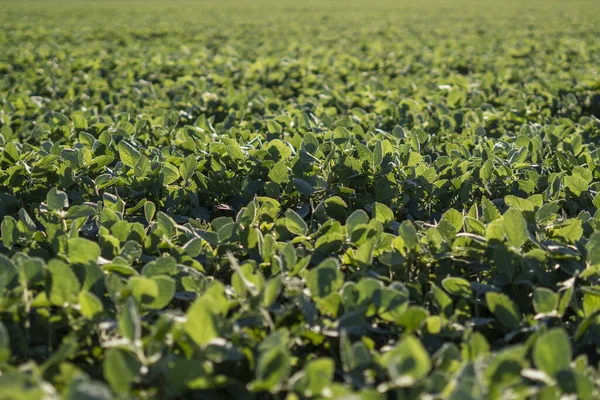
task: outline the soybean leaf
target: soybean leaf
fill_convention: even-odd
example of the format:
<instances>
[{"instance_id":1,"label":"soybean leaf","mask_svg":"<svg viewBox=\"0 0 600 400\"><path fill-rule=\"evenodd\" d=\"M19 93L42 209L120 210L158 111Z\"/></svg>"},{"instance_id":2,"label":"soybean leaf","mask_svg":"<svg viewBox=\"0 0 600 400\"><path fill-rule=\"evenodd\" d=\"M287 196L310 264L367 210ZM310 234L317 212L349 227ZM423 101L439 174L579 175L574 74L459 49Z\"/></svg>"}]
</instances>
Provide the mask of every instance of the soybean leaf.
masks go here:
<instances>
[{"instance_id":1,"label":"soybean leaf","mask_svg":"<svg viewBox=\"0 0 600 400\"><path fill-rule=\"evenodd\" d=\"M538 337L533 347L533 359L536 367L551 376L555 376L559 372L569 368L572 356L572 352L571 343L567 334L562 328L553 328Z\"/></svg>"}]
</instances>

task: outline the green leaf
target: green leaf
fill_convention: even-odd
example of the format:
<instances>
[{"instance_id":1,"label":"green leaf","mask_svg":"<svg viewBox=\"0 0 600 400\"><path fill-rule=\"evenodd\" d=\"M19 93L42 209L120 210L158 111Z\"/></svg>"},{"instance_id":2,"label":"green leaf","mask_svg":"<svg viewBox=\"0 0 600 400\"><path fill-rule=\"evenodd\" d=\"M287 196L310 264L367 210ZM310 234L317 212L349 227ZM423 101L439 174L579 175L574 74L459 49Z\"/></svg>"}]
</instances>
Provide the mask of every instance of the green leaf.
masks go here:
<instances>
[{"instance_id":1,"label":"green leaf","mask_svg":"<svg viewBox=\"0 0 600 400\"><path fill-rule=\"evenodd\" d=\"M93 207L86 205L74 205L69 208L65 217L67 219L74 219L91 216L95 215L96 211Z\"/></svg>"},{"instance_id":2,"label":"green leaf","mask_svg":"<svg viewBox=\"0 0 600 400\"><path fill-rule=\"evenodd\" d=\"M584 291L582 306L585 316L590 316L596 312L600 311L600 290L596 290L584 287L583 289Z\"/></svg>"},{"instance_id":3,"label":"green leaf","mask_svg":"<svg viewBox=\"0 0 600 400\"><path fill-rule=\"evenodd\" d=\"M180 394L187 388L197 390L213 388L218 378L212 374L212 369L205 363L198 359L187 359L183 357L175 356L171 356L168 365L168 370L165 372L166 390L173 394Z\"/></svg>"},{"instance_id":4,"label":"green leaf","mask_svg":"<svg viewBox=\"0 0 600 400\"><path fill-rule=\"evenodd\" d=\"M544 314L550 313L557 308L559 299L558 294L549 289L540 287L534 289L533 298L533 305L536 312Z\"/></svg>"},{"instance_id":5,"label":"green leaf","mask_svg":"<svg viewBox=\"0 0 600 400\"><path fill-rule=\"evenodd\" d=\"M503 227L509 244L517 248L520 248L528 241L529 235L526 222L521 212L511 207L503 216Z\"/></svg>"},{"instance_id":6,"label":"green leaf","mask_svg":"<svg viewBox=\"0 0 600 400\"><path fill-rule=\"evenodd\" d=\"M127 339L135 345L139 344L141 337L141 324L140 317L136 302L133 297L129 297L123 306L118 316L118 324L121 334Z\"/></svg>"},{"instance_id":7,"label":"green leaf","mask_svg":"<svg viewBox=\"0 0 600 400\"><path fill-rule=\"evenodd\" d=\"M559 372L568 369L572 358L572 349L569 337L565 330L561 328L552 328L538 337L533 347L532 357L537 368L551 376L555 376Z\"/></svg>"},{"instance_id":8,"label":"green leaf","mask_svg":"<svg viewBox=\"0 0 600 400\"><path fill-rule=\"evenodd\" d=\"M493 175L494 167L493 161L490 158L483 163L479 172L480 179L481 179L483 183L487 184L490 180Z\"/></svg>"},{"instance_id":9,"label":"green leaf","mask_svg":"<svg viewBox=\"0 0 600 400\"><path fill-rule=\"evenodd\" d=\"M477 360L477 359L490 353L490 345L485 336L479 332L475 332L471 334L466 339L462 349L462 354L464 359L472 361Z\"/></svg>"},{"instance_id":10,"label":"green leaf","mask_svg":"<svg viewBox=\"0 0 600 400\"><path fill-rule=\"evenodd\" d=\"M373 205L372 210L372 217L378 221L380 221L385 227L389 227L394 219L394 214L392 210L384 204L375 202Z\"/></svg>"},{"instance_id":11,"label":"green leaf","mask_svg":"<svg viewBox=\"0 0 600 400\"><path fill-rule=\"evenodd\" d=\"M344 276L339 269L337 259L329 258L322 262L315 268L309 272L306 278L306 284L312 296L316 298L323 298L332 293L337 292L343 283Z\"/></svg>"},{"instance_id":12,"label":"green leaf","mask_svg":"<svg viewBox=\"0 0 600 400\"><path fill-rule=\"evenodd\" d=\"M26 234L33 234L37 229L37 227L35 223L29 215L25 209L21 208L18 213L19 217L18 227L19 226L21 231Z\"/></svg>"},{"instance_id":13,"label":"green leaf","mask_svg":"<svg viewBox=\"0 0 600 400\"><path fill-rule=\"evenodd\" d=\"M270 170L268 176L270 180L278 184L281 184L289 180L288 175L288 167L284 161L279 161L273 165Z\"/></svg>"},{"instance_id":14,"label":"green leaf","mask_svg":"<svg viewBox=\"0 0 600 400\"><path fill-rule=\"evenodd\" d=\"M4 148L3 153L3 158L10 164L15 164L20 158L20 152L15 143L9 141Z\"/></svg>"},{"instance_id":15,"label":"green leaf","mask_svg":"<svg viewBox=\"0 0 600 400\"><path fill-rule=\"evenodd\" d=\"M597 395L596 387L592 381L587 375L577 371L569 370L561 370L556 375L556 381L562 392L576 395L578 399L586 400L595 398Z\"/></svg>"},{"instance_id":16,"label":"green leaf","mask_svg":"<svg viewBox=\"0 0 600 400\"><path fill-rule=\"evenodd\" d=\"M154 300L148 307L154 309L162 309L169 305L174 296L176 289L176 285L175 280L170 277L166 276L162 276L154 276L151 278L156 284L158 288L158 293Z\"/></svg>"},{"instance_id":17,"label":"green leaf","mask_svg":"<svg viewBox=\"0 0 600 400\"><path fill-rule=\"evenodd\" d=\"M480 235L484 235L485 233L486 228L484 223L477 219L473 218L467 216L466 218L465 216L466 229L468 232L473 233Z\"/></svg>"},{"instance_id":18,"label":"green leaf","mask_svg":"<svg viewBox=\"0 0 600 400\"><path fill-rule=\"evenodd\" d=\"M108 165L113 162L114 158L113 156L107 155L102 155L100 156L94 157L89 164L88 167L90 170L95 171L99 170L107 165Z\"/></svg>"},{"instance_id":19,"label":"green leaf","mask_svg":"<svg viewBox=\"0 0 600 400\"><path fill-rule=\"evenodd\" d=\"M514 208L522 212L530 211L534 211L535 207L533 203L526 199L520 198L516 196L512 195L507 195L504 199L506 204L510 207Z\"/></svg>"},{"instance_id":20,"label":"green leaf","mask_svg":"<svg viewBox=\"0 0 600 400\"><path fill-rule=\"evenodd\" d=\"M70 266L57 259L52 259L48 264L48 269L51 276L51 280L48 298L51 304L62 307L66 305L75 303L79 293L81 285L77 277Z\"/></svg>"},{"instance_id":21,"label":"green leaf","mask_svg":"<svg viewBox=\"0 0 600 400\"><path fill-rule=\"evenodd\" d=\"M183 161L179 167L179 171L181 176L184 181L191 179L195 172L198 163L194 155L188 155Z\"/></svg>"},{"instance_id":22,"label":"green leaf","mask_svg":"<svg viewBox=\"0 0 600 400\"><path fill-rule=\"evenodd\" d=\"M150 174L152 171L152 166L149 159L145 156L141 155L137 160L134 166L134 174L136 178L143 178Z\"/></svg>"},{"instance_id":23,"label":"green leaf","mask_svg":"<svg viewBox=\"0 0 600 400\"><path fill-rule=\"evenodd\" d=\"M302 179L298 178L294 178L292 179L294 186L298 192L305 196L309 196L313 194L314 190L314 189L309 183Z\"/></svg>"},{"instance_id":24,"label":"green leaf","mask_svg":"<svg viewBox=\"0 0 600 400\"><path fill-rule=\"evenodd\" d=\"M587 251L586 262L591 266L600 265L600 232L595 232L590 235L588 243L586 245L586 253Z\"/></svg>"},{"instance_id":25,"label":"green leaf","mask_svg":"<svg viewBox=\"0 0 600 400\"><path fill-rule=\"evenodd\" d=\"M407 310L409 305L408 298L408 294L395 290L381 288L376 290L373 297L378 298L377 293L379 293L380 300L378 309L376 311L379 316L386 321L395 322L400 322L400 325L404 325L405 320L400 320ZM364 303L368 304L373 302L371 299L363 299L361 295L361 304Z\"/></svg>"},{"instance_id":26,"label":"green leaf","mask_svg":"<svg viewBox=\"0 0 600 400\"><path fill-rule=\"evenodd\" d=\"M161 170L159 175L162 179L163 183L166 185L172 184L180 178L179 170L174 166L168 163L164 163Z\"/></svg>"},{"instance_id":27,"label":"green leaf","mask_svg":"<svg viewBox=\"0 0 600 400\"><path fill-rule=\"evenodd\" d=\"M502 216L493 202L488 199L484 197L482 200L483 219L486 223L490 223L498 219Z\"/></svg>"},{"instance_id":28,"label":"green leaf","mask_svg":"<svg viewBox=\"0 0 600 400\"><path fill-rule=\"evenodd\" d=\"M564 179L564 184L571 192L575 197L579 197L583 192L587 192L589 188L588 182L583 178L578 175L573 175L571 176L566 176Z\"/></svg>"},{"instance_id":29,"label":"green leaf","mask_svg":"<svg viewBox=\"0 0 600 400\"><path fill-rule=\"evenodd\" d=\"M172 238L176 235L177 231L177 225L173 219L170 216L163 212L159 211L157 214L157 224L159 228L168 239Z\"/></svg>"},{"instance_id":30,"label":"green leaf","mask_svg":"<svg viewBox=\"0 0 600 400\"><path fill-rule=\"evenodd\" d=\"M68 202L68 198L66 193L58 190L57 188L52 188L48 193L46 198L46 202L49 209L57 211L68 207L69 203Z\"/></svg>"},{"instance_id":31,"label":"green leaf","mask_svg":"<svg viewBox=\"0 0 600 400\"><path fill-rule=\"evenodd\" d=\"M303 141L301 147L303 149L307 152L312 155L316 154L320 146L318 140L314 135L310 133L306 133L303 137Z\"/></svg>"},{"instance_id":32,"label":"green leaf","mask_svg":"<svg viewBox=\"0 0 600 400\"><path fill-rule=\"evenodd\" d=\"M146 220L149 224L153 219L155 214L156 208L155 204L151 201L147 201L144 205L144 215L146 219Z\"/></svg>"},{"instance_id":33,"label":"green leaf","mask_svg":"<svg viewBox=\"0 0 600 400\"><path fill-rule=\"evenodd\" d=\"M542 223L546 221L550 218L556 213L560 210L560 205L556 203L552 202L554 203L547 203L542 206L536 213L536 220L538 223Z\"/></svg>"},{"instance_id":34,"label":"green leaf","mask_svg":"<svg viewBox=\"0 0 600 400\"><path fill-rule=\"evenodd\" d=\"M392 135L400 139L404 139L408 137L407 136L404 130L401 126L395 126L392 131Z\"/></svg>"},{"instance_id":35,"label":"green leaf","mask_svg":"<svg viewBox=\"0 0 600 400\"><path fill-rule=\"evenodd\" d=\"M80 311L82 315L89 319L93 319L97 315L103 311L103 306L101 301L92 293L84 290L79 293L78 302L80 307Z\"/></svg>"},{"instance_id":36,"label":"green leaf","mask_svg":"<svg viewBox=\"0 0 600 400\"><path fill-rule=\"evenodd\" d=\"M267 123L268 132L271 133L278 134L283 132L283 128L282 127L277 121L273 120L268 120Z\"/></svg>"},{"instance_id":37,"label":"green leaf","mask_svg":"<svg viewBox=\"0 0 600 400\"><path fill-rule=\"evenodd\" d=\"M301 216L291 209L287 209L285 216L285 220L287 229L293 234L298 235L305 235L308 229L307 223L303 220Z\"/></svg>"},{"instance_id":38,"label":"green leaf","mask_svg":"<svg viewBox=\"0 0 600 400\"><path fill-rule=\"evenodd\" d=\"M109 386L99 381L94 381L83 378L81 379L73 379L66 390L63 399L68 400L112 400L114 396ZM69 369L67 367L63 369Z\"/></svg>"},{"instance_id":39,"label":"green leaf","mask_svg":"<svg viewBox=\"0 0 600 400\"><path fill-rule=\"evenodd\" d=\"M582 237L583 233L583 229L582 222L579 218L575 218L567 221L560 226L551 228L551 233L552 237L557 237L561 238L564 242L569 243L574 243Z\"/></svg>"},{"instance_id":40,"label":"green leaf","mask_svg":"<svg viewBox=\"0 0 600 400\"><path fill-rule=\"evenodd\" d=\"M456 232L460 232L462 230L464 222L464 218L462 214L458 211L454 209L450 209L443 215L442 220L446 220L451 223L451 224L454 228Z\"/></svg>"},{"instance_id":41,"label":"green leaf","mask_svg":"<svg viewBox=\"0 0 600 400\"><path fill-rule=\"evenodd\" d=\"M68 240L67 248L69 261L74 264L85 264L89 262L96 262L100 256L101 252L100 248L98 244L89 240L82 238L74 238Z\"/></svg>"},{"instance_id":42,"label":"green leaf","mask_svg":"<svg viewBox=\"0 0 600 400\"><path fill-rule=\"evenodd\" d=\"M558 314L559 316L563 316L570 304L573 294L574 290L574 286L570 286L572 287L569 287L561 294L558 305Z\"/></svg>"},{"instance_id":43,"label":"green leaf","mask_svg":"<svg viewBox=\"0 0 600 400\"><path fill-rule=\"evenodd\" d=\"M419 240L416 229L411 221L407 220L408 221L403 221L400 225L398 230L398 234L402 239L405 245L408 249L413 250L418 247Z\"/></svg>"},{"instance_id":44,"label":"green leaf","mask_svg":"<svg viewBox=\"0 0 600 400\"><path fill-rule=\"evenodd\" d=\"M470 284L467 280L461 278L455 277L447 277L442 281L442 285L445 290L450 294L466 298L470 298L472 295L472 290Z\"/></svg>"},{"instance_id":45,"label":"green leaf","mask_svg":"<svg viewBox=\"0 0 600 400\"><path fill-rule=\"evenodd\" d=\"M593 201L593 205L597 208L595 209L600 209L600 194L596 194L594 197Z\"/></svg>"},{"instance_id":46,"label":"green leaf","mask_svg":"<svg viewBox=\"0 0 600 400\"><path fill-rule=\"evenodd\" d=\"M139 366L137 361L128 353L120 349L112 348L107 351L105 357L103 364L103 369L104 377L114 391L119 394L125 394L130 392L131 385L136 379L139 373Z\"/></svg>"},{"instance_id":47,"label":"green leaf","mask_svg":"<svg viewBox=\"0 0 600 400\"><path fill-rule=\"evenodd\" d=\"M272 393L277 392L290 375L291 369L291 357L287 349L281 346L276 346L262 352L258 358L256 368L256 380L250 384L251 389L255 391L268 391Z\"/></svg>"},{"instance_id":48,"label":"green leaf","mask_svg":"<svg viewBox=\"0 0 600 400\"><path fill-rule=\"evenodd\" d=\"M87 121L84 116L77 114L71 114L70 118L72 121L76 129L87 129L88 125Z\"/></svg>"},{"instance_id":49,"label":"green leaf","mask_svg":"<svg viewBox=\"0 0 600 400\"><path fill-rule=\"evenodd\" d=\"M517 150L512 150L509 154L509 160L508 160L511 165L516 165L519 163L524 163L527 158L528 154L528 150L526 146L522 146Z\"/></svg>"},{"instance_id":50,"label":"green leaf","mask_svg":"<svg viewBox=\"0 0 600 400\"><path fill-rule=\"evenodd\" d=\"M424 307L418 306L409 306L402 315L397 318L395 322L399 325L404 327L405 331L409 333L413 332L419 329L427 317L428 313Z\"/></svg>"},{"instance_id":51,"label":"green leaf","mask_svg":"<svg viewBox=\"0 0 600 400\"><path fill-rule=\"evenodd\" d=\"M140 276L133 276L128 281L128 285L130 286L132 295L136 299L137 303L143 306L153 303L158 296L159 290L157 283L152 279Z\"/></svg>"},{"instance_id":52,"label":"green leaf","mask_svg":"<svg viewBox=\"0 0 600 400\"><path fill-rule=\"evenodd\" d=\"M45 273L46 266L43 260L38 258L28 258L30 259L21 260L19 264L19 281L22 286L27 287L31 287L43 280Z\"/></svg>"},{"instance_id":53,"label":"green leaf","mask_svg":"<svg viewBox=\"0 0 600 400\"><path fill-rule=\"evenodd\" d=\"M308 362L300 373L291 378L293 390L302 394L307 397L322 396L324 395L324 391L330 387L333 379L335 368L335 364L333 360L329 358L319 358Z\"/></svg>"},{"instance_id":54,"label":"green leaf","mask_svg":"<svg viewBox=\"0 0 600 400\"><path fill-rule=\"evenodd\" d=\"M363 243L355 250L354 255L355 260L358 261L359 265L363 268L367 267L372 265L373 261L373 257L374 249L376 243L378 239L377 238L373 238Z\"/></svg>"},{"instance_id":55,"label":"green leaf","mask_svg":"<svg viewBox=\"0 0 600 400\"><path fill-rule=\"evenodd\" d=\"M292 153L292 151L289 146L282 141L283 140L276 139L269 141L265 148L271 156L274 161L284 160L290 157Z\"/></svg>"},{"instance_id":56,"label":"green leaf","mask_svg":"<svg viewBox=\"0 0 600 400\"><path fill-rule=\"evenodd\" d=\"M335 144L340 145L346 143L347 143L350 138L350 133L346 128L342 126L339 126L334 130L333 135L333 139Z\"/></svg>"},{"instance_id":57,"label":"green leaf","mask_svg":"<svg viewBox=\"0 0 600 400\"><path fill-rule=\"evenodd\" d=\"M236 144L226 145L226 151L229 157L233 160L244 160L246 156L242 150L239 145Z\"/></svg>"},{"instance_id":58,"label":"green leaf","mask_svg":"<svg viewBox=\"0 0 600 400\"><path fill-rule=\"evenodd\" d=\"M403 387L411 386L428 375L432 367L431 360L428 353L420 341L415 336L406 336L400 343L400 344L383 356L384 364L390 377L395 385Z\"/></svg>"},{"instance_id":59,"label":"green leaf","mask_svg":"<svg viewBox=\"0 0 600 400\"><path fill-rule=\"evenodd\" d=\"M282 275L278 275L273 278L269 280L265 288L262 301L262 305L267 308L271 306L276 300L281 292L283 288Z\"/></svg>"},{"instance_id":60,"label":"green leaf","mask_svg":"<svg viewBox=\"0 0 600 400\"><path fill-rule=\"evenodd\" d=\"M502 325L510 329L517 329L520 325L521 318L517 306L509 297L502 293L490 292L486 292L486 302L489 309L498 319Z\"/></svg>"},{"instance_id":61,"label":"green leaf","mask_svg":"<svg viewBox=\"0 0 600 400\"><path fill-rule=\"evenodd\" d=\"M350 236L357 226L363 224L368 224L369 220L368 214L364 211L359 209L355 211L347 218L346 223L346 227L348 236Z\"/></svg>"},{"instance_id":62,"label":"green leaf","mask_svg":"<svg viewBox=\"0 0 600 400\"><path fill-rule=\"evenodd\" d=\"M374 156L372 151L365 145L361 143L357 143L355 146L357 153L359 159L360 159L361 163L365 161L368 162L368 166L373 164Z\"/></svg>"},{"instance_id":63,"label":"green leaf","mask_svg":"<svg viewBox=\"0 0 600 400\"><path fill-rule=\"evenodd\" d=\"M137 162L140 155L138 151L131 144L124 140L120 140L118 147L118 150L120 159L123 163L125 165L131 168L134 168Z\"/></svg>"},{"instance_id":64,"label":"green leaf","mask_svg":"<svg viewBox=\"0 0 600 400\"><path fill-rule=\"evenodd\" d=\"M378 140L374 148L373 155L373 163L374 167L381 165L383 158L383 149L381 140Z\"/></svg>"},{"instance_id":65,"label":"green leaf","mask_svg":"<svg viewBox=\"0 0 600 400\"><path fill-rule=\"evenodd\" d=\"M11 260L6 257L2 254L0 254L0 297L8 285L12 280L18 273L18 269Z\"/></svg>"},{"instance_id":66,"label":"green leaf","mask_svg":"<svg viewBox=\"0 0 600 400\"><path fill-rule=\"evenodd\" d=\"M182 247L185 252L189 255L194 258L199 256L202 251L204 247L204 240L200 238L194 238L189 241Z\"/></svg>"},{"instance_id":67,"label":"green leaf","mask_svg":"<svg viewBox=\"0 0 600 400\"><path fill-rule=\"evenodd\" d=\"M432 287L432 294L434 299L442 313L447 317L449 317L453 310L453 303L451 297L446 294L443 290L436 286Z\"/></svg>"},{"instance_id":68,"label":"green leaf","mask_svg":"<svg viewBox=\"0 0 600 400\"><path fill-rule=\"evenodd\" d=\"M5 325L0 321L0 365L1 365L8 361L10 357L11 353L10 340L10 336L7 330Z\"/></svg>"},{"instance_id":69,"label":"green leaf","mask_svg":"<svg viewBox=\"0 0 600 400\"><path fill-rule=\"evenodd\" d=\"M503 241L505 238L505 234L503 220L495 220L487 225L485 233L485 238L488 240L494 240Z\"/></svg>"},{"instance_id":70,"label":"green leaf","mask_svg":"<svg viewBox=\"0 0 600 400\"><path fill-rule=\"evenodd\" d=\"M13 246L18 242L20 235L17 226L17 221L13 217L7 216L2 221L0 226L2 242L5 247L10 249Z\"/></svg>"},{"instance_id":71,"label":"green leaf","mask_svg":"<svg viewBox=\"0 0 600 400\"><path fill-rule=\"evenodd\" d=\"M220 328L218 320L219 316L215 312L212 306L213 301L205 294L193 303L186 315L186 320L184 324L184 329L186 332L198 345L203 346L207 345L210 341L220 336Z\"/></svg>"}]
</instances>

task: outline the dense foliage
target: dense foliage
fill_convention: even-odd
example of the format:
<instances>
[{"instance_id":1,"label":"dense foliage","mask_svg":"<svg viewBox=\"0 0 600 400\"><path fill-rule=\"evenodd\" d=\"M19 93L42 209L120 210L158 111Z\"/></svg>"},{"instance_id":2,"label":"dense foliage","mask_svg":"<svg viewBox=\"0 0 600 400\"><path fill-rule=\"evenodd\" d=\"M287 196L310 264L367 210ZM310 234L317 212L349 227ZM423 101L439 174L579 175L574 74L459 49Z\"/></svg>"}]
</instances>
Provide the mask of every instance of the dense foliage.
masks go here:
<instances>
[{"instance_id":1,"label":"dense foliage","mask_svg":"<svg viewBox=\"0 0 600 400\"><path fill-rule=\"evenodd\" d=\"M129 2L2 2L0 18L0 398L5 399L67 398L72 399L147 398L252 399L559 398L562 394L587 399L600 397L600 194L600 8L595 1L370 1Z\"/></svg>"}]
</instances>

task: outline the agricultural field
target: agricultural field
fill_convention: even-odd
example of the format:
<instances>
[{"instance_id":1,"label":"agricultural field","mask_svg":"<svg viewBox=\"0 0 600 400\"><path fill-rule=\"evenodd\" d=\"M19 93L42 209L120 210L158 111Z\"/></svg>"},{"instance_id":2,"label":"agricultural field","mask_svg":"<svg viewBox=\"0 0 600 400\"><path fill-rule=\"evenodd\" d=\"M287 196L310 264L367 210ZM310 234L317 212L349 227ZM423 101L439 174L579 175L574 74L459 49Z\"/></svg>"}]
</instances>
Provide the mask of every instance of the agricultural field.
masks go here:
<instances>
[{"instance_id":1,"label":"agricultural field","mask_svg":"<svg viewBox=\"0 0 600 400\"><path fill-rule=\"evenodd\" d=\"M0 399L345 399L600 399L600 3L596 1L356 0L92 1L0 1Z\"/></svg>"}]
</instances>

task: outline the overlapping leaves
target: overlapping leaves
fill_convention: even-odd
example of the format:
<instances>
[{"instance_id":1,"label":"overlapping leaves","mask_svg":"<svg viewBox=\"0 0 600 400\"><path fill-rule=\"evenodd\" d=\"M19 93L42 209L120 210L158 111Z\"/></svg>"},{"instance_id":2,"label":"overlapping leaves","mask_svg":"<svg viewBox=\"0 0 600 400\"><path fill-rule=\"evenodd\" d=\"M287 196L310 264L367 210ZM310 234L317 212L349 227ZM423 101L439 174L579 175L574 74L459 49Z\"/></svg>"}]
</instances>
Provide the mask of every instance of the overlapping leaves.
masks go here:
<instances>
[{"instance_id":1,"label":"overlapping leaves","mask_svg":"<svg viewBox=\"0 0 600 400\"><path fill-rule=\"evenodd\" d=\"M291 19L287 8L268 3L231 9L222 5L123 4L8 5L0 21L0 75L0 390L6 398L380 398L483 398L571 395L583 398L598 398L600 274L599 120L597 16L586 1L552 8L534 1L535 14L500 4L448 6L439 2L398 7L397 3L297 6Z\"/></svg>"}]
</instances>

